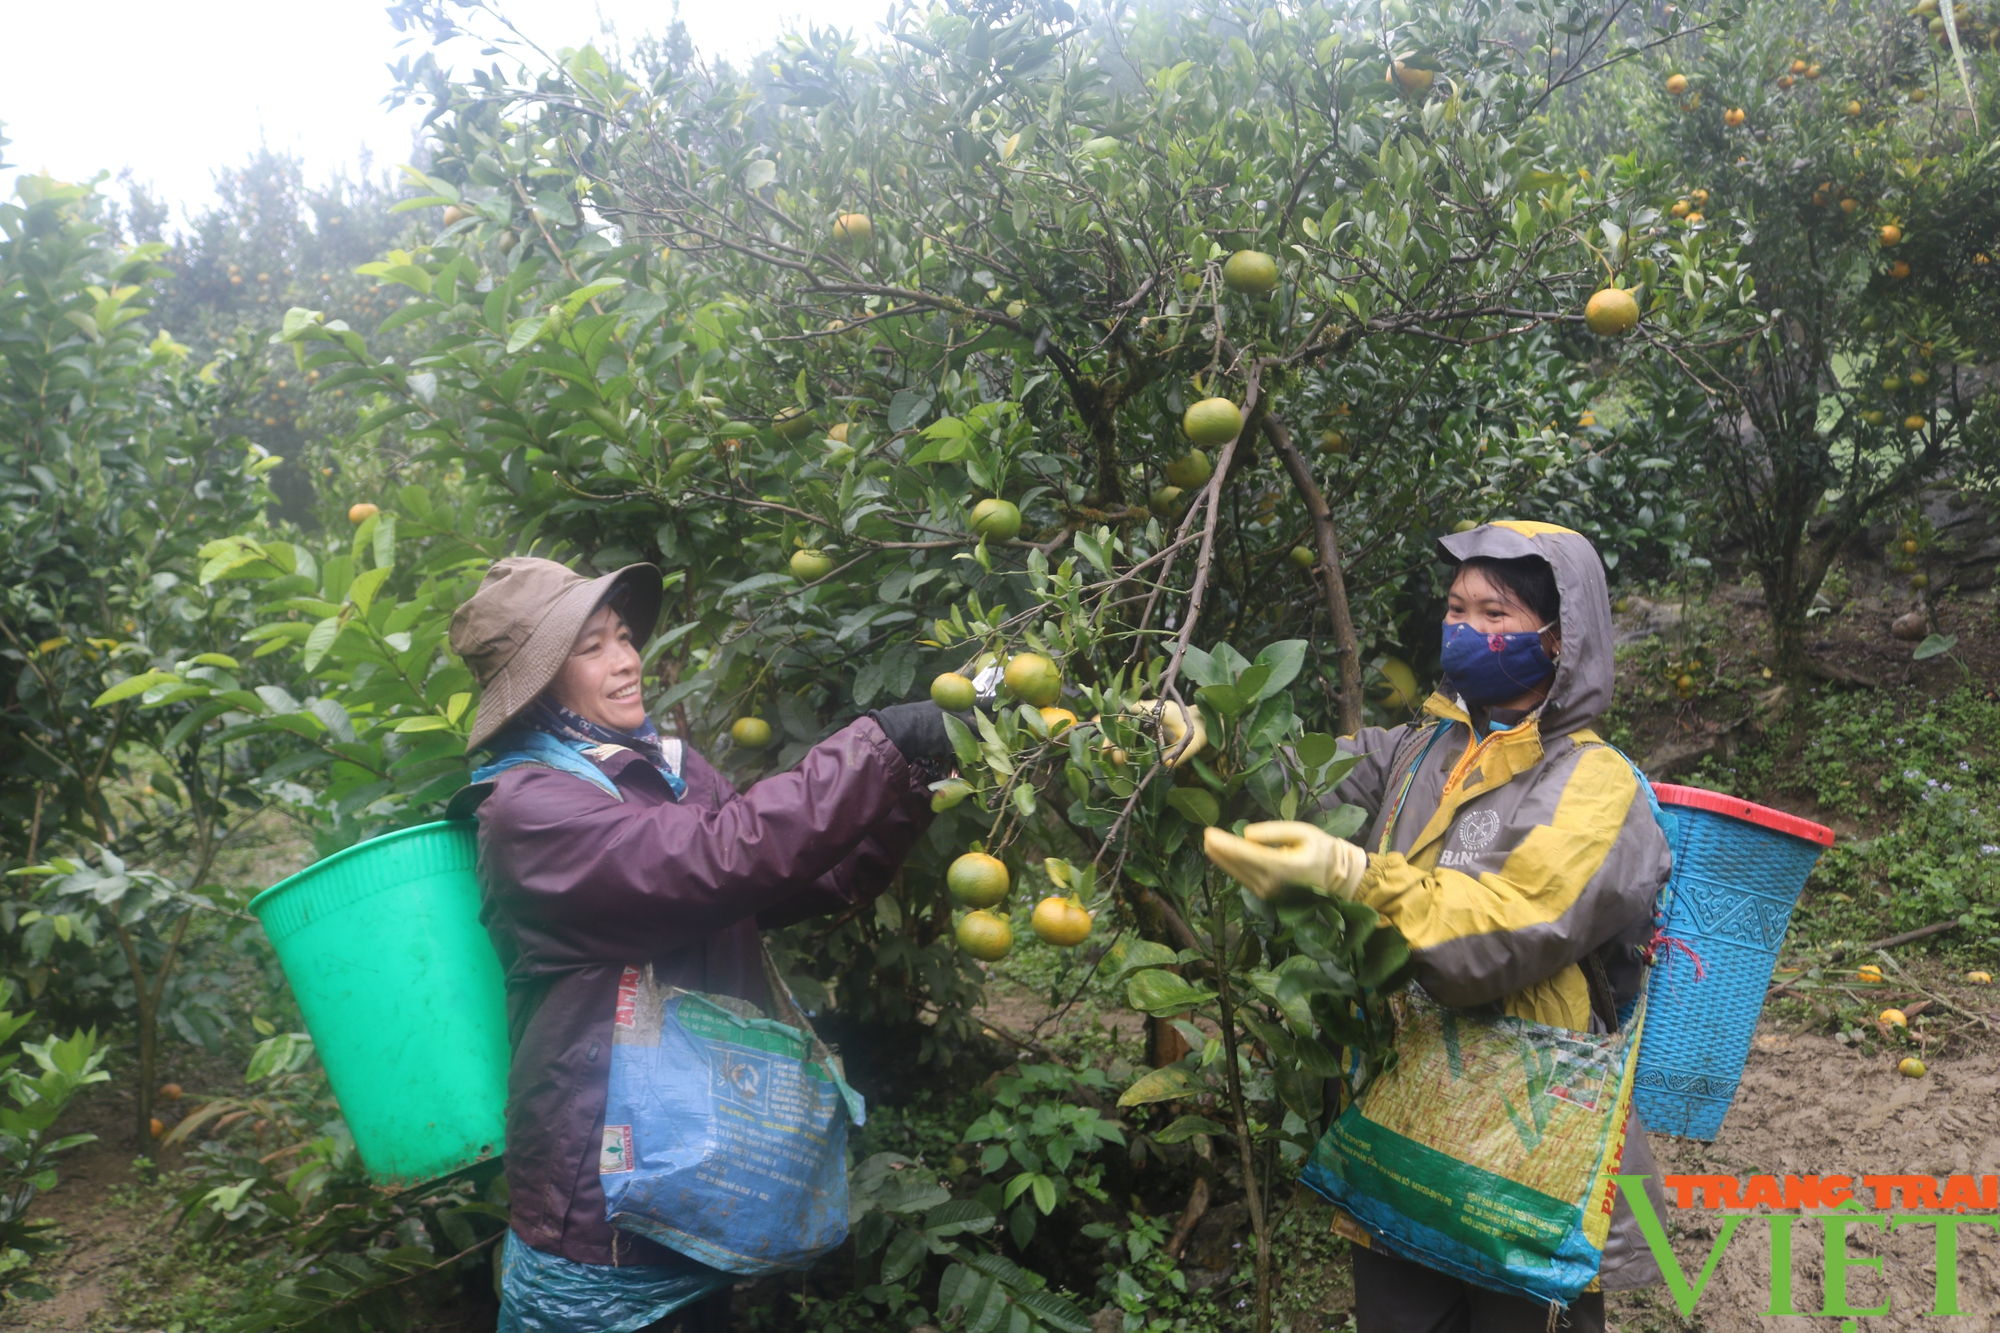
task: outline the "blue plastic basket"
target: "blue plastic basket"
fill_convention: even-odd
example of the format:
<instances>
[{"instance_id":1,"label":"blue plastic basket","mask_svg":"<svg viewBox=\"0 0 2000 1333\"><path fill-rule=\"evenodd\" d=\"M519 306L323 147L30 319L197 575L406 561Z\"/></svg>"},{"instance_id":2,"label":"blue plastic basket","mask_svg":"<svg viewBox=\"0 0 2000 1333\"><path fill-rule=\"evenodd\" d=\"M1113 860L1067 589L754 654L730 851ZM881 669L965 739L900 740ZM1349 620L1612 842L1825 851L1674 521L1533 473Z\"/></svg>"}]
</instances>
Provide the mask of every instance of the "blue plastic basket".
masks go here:
<instances>
[{"instance_id":1,"label":"blue plastic basket","mask_svg":"<svg viewBox=\"0 0 2000 1333\"><path fill-rule=\"evenodd\" d=\"M1635 1076L1633 1103L1648 1130L1712 1142L1733 1101L1793 908L1818 856L1835 840L1832 830L1786 813L1694 787L1656 786L1657 800L1674 815L1674 870L1664 901L1664 932L1670 940L1656 955L1648 990L1647 1017Z\"/></svg>"}]
</instances>

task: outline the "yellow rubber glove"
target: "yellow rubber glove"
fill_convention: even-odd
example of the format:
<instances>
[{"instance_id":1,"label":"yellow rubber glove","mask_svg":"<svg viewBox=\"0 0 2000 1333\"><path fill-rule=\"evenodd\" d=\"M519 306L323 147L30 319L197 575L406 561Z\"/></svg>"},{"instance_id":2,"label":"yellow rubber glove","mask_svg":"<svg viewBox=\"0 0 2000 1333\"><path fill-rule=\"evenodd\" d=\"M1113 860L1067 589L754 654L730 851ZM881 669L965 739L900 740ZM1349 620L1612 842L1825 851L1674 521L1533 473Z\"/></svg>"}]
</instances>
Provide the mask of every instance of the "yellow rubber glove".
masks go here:
<instances>
[{"instance_id":1,"label":"yellow rubber glove","mask_svg":"<svg viewBox=\"0 0 2000 1333\"><path fill-rule=\"evenodd\" d=\"M1143 700L1127 711L1130 716L1149 718L1158 717L1161 729L1162 756L1168 767L1174 768L1203 751L1207 744L1204 724L1198 711L1170 701Z\"/></svg>"},{"instance_id":2,"label":"yellow rubber glove","mask_svg":"<svg viewBox=\"0 0 2000 1333\"><path fill-rule=\"evenodd\" d=\"M1312 824L1292 820L1249 824L1240 838L1218 827L1206 829L1204 849L1211 862L1266 901L1283 901L1301 896L1287 890L1302 889L1333 897L1353 897L1367 867L1367 854L1354 844L1332 836Z\"/></svg>"}]
</instances>

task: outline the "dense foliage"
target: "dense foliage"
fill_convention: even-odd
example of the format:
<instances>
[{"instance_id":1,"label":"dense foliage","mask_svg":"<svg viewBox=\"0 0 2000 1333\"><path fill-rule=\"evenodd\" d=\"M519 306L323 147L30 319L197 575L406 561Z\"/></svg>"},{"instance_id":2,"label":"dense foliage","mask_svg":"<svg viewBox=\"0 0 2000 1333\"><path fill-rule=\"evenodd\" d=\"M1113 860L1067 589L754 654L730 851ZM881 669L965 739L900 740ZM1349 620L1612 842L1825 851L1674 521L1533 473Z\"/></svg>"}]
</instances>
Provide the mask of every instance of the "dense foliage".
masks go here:
<instances>
[{"instance_id":1,"label":"dense foliage","mask_svg":"<svg viewBox=\"0 0 2000 1333\"><path fill-rule=\"evenodd\" d=\"M188 1242L236 1267L241 1289L199 1314L162 1296L157 1318L243 1329L401 1327L413 1303L483 1289L506 1200L490 1171L393 1196L371 1189L260 938L214 868L247 826L289 821L319 855L436 816L464 782L478 691L444 645L450 616L495 557L530 551L598 570L649 559L666 570L667 615L643 653L656 717L747 782L780 769L854 716L960 670L985 687L930 836L872 911L787 931L776 951L802 998L857 1051L904 1053L938 1095L885 1106L858 1145L854 1244L757 1320L778 1328L1084 1329L1108 1306L1131 1332L1273 1326L1285 1255L1319 1254L1287 1185L1328 1118L1385 1060L1408 950L1397 931L1349 904L1268 908L1210 870L1202 829L1297 816L1351 834L1333 733L1408 715L1436 648L1435 536L1498 515L1552 519L1591 533L1617 576L1688 569L1741 548L1773 607L1782 657L1840 543L1935 479L1978 480L1991 450L1992 149L1949 100L1951 56L1898 17L1847 32L1784 7L1643 22L1620 4L1074 10L1064 2L900 7L877 45L810 30L743 71L697 61L678 31L611 58L592 46L543 55L483 3L407 0L391 12L413 34L479 33L513 63L455 81L418 54L396 94L431 106L426 156L400 203L367 181L307 190L296 165L265 154L221 179L221 205L171 240L144 199L114 217L94 189L29 177L0 212L0 858L11 873L6 967L57 1022L134 1022L137 1130L189 1151L175 1205ZM1937 792L1946 729L1991 722L1969 698L1909 722L1924 762L1826 768L1814 797L1893 811L1906 830L1832 855L1827 883L1889 894L1895 920L1949 909L1987 923L1985 799ZM1018 933L1043 895L1094 913L1083 949L1028 944L1001 966L1045 985L1055 1019L1023 1034L976 1010L994 973L963 951L945 867L974 848L1004 863ZM249 1059L246 1088L152 1120L157 1042L175 1036ZM1191 1291L1182 1253L1212 1196L1244 1245L1221 1292ZM84 1036L36 1050L45 1078L90 1081L102 1052ZM1117 1010L1145 1027L1140 1053L1061 1019ZM1630 290L1635 328L1586 321L1586 303L1610 286ZM67 1094L18 1087L16 1101L49 1120ZM1032 652L1057 682L994 681ZM1842 744L1874 732L1828 714L1810 725ZM1025 1055L984 1085L994 1039ZM1825 67L1779 87L1795 50Z\"/></svg>"}]
</instances>

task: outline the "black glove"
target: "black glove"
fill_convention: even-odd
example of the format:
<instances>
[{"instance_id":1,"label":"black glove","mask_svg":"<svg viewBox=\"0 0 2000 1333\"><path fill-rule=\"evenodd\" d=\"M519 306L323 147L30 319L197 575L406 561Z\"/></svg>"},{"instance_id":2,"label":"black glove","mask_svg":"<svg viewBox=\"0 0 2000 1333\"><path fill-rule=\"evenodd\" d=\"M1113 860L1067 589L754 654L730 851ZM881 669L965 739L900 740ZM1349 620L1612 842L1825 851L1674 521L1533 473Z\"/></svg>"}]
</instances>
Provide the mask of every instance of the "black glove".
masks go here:
<instances>
[{"instance_id":1,"label":"black glove","mask_svg":"<svg viewBox=\"0 0 2000 1333\"><path fill-rule=\"evenodd\" d=\"M867 715L875 720L887 737L905 758L913 763L921 761L943 761L953 759L954 752L945 728L943 710L935 703L928 700L894 705L872 711Z\"/></svg>"}]
</instances>

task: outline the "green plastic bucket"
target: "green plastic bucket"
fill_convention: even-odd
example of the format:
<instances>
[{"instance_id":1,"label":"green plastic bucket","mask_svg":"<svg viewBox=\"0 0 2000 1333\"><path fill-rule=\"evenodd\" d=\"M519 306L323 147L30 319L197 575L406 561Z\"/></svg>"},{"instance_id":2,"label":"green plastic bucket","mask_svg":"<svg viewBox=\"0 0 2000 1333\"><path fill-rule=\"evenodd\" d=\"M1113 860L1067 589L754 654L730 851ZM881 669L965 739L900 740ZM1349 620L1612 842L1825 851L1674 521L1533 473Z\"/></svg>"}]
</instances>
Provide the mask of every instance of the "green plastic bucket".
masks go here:
<instances>
[{"instance_id":1,"label":"green plastic bucket","mask_svg":"<svg viewBox=\"0 0 2000 1333\"><path fill-rule=\"evenodd\" d=\"M250 903L277 952L366 1169L379 1184L404 1185L434 1179L501 1153L510 1055L502 968L479 919L475 823L437 822L377 837L322 860L262 893Z\"/></svg>"}]
</instances>

